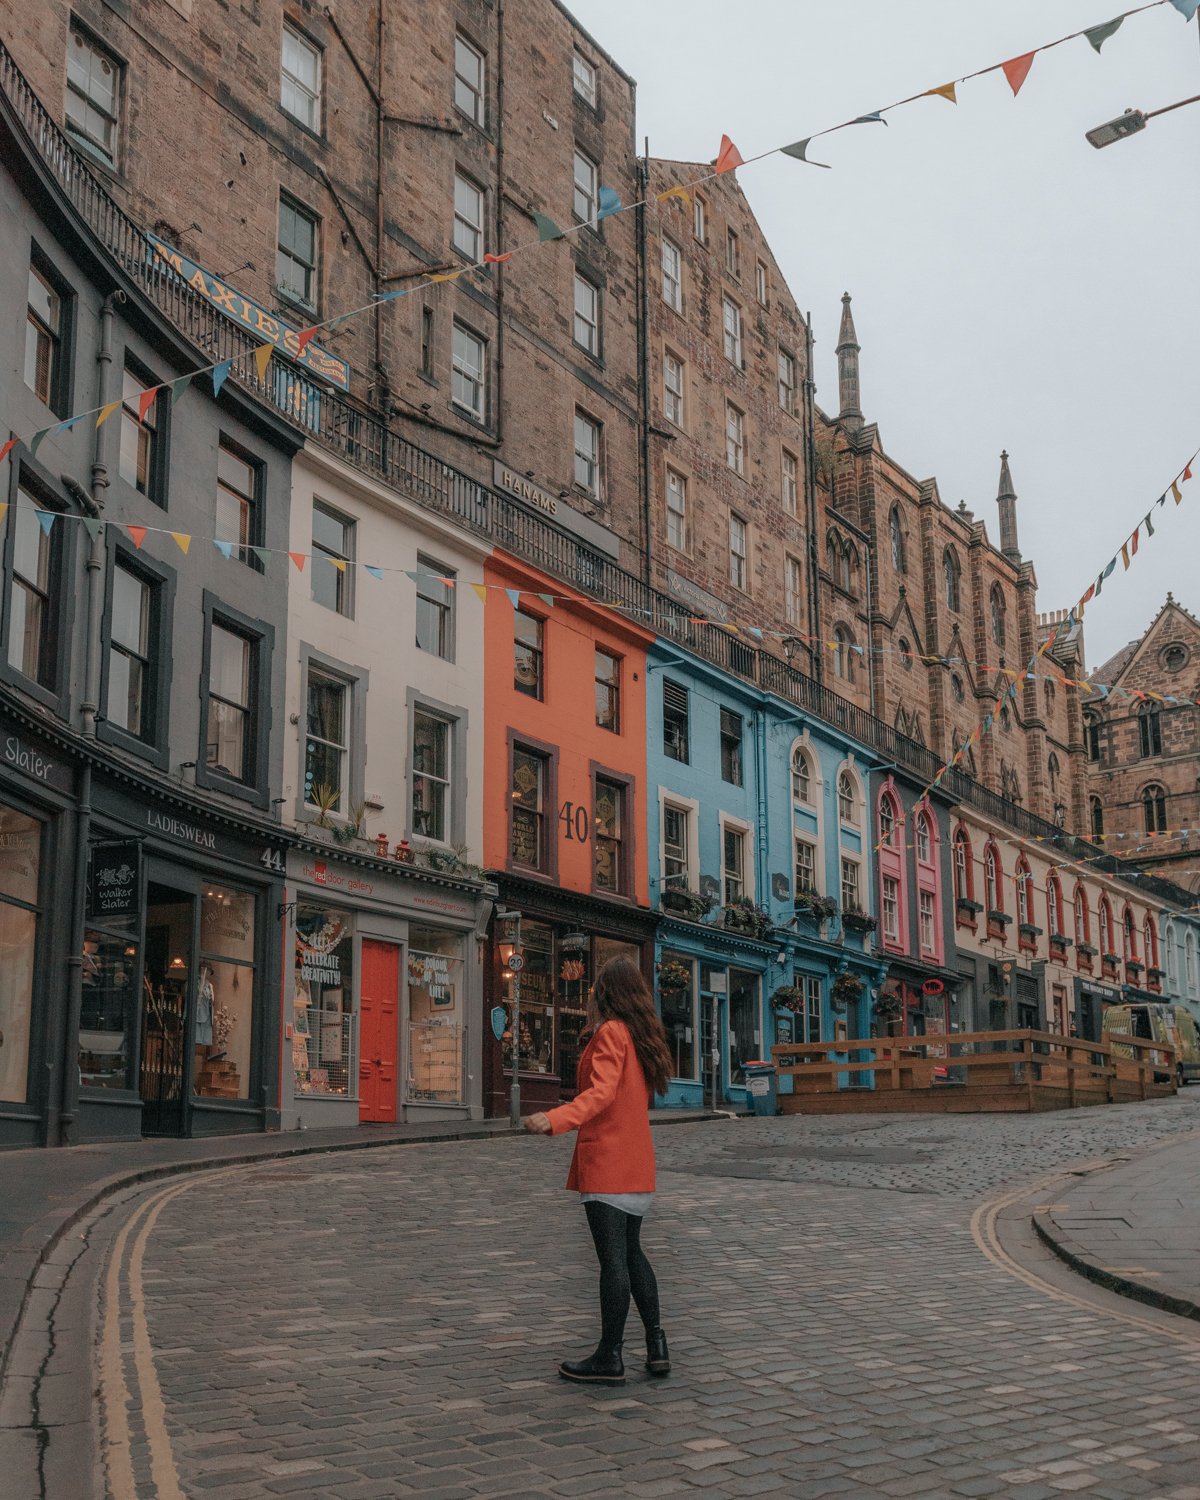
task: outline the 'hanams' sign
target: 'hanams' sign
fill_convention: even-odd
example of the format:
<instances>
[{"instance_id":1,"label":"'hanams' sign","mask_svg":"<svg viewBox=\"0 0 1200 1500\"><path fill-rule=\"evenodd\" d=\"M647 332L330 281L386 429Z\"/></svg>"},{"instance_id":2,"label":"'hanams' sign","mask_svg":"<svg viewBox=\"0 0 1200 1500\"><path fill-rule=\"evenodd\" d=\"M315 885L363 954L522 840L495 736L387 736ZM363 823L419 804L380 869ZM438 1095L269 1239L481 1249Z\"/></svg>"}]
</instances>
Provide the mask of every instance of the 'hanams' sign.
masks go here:
<instances>
[{"instance_id":1,"label":"'hanams' sign","mask_svg":"<svg viewBox=\"0 0 1200 1500\"><path fill-rule=\"evenodd\" d=\"M169 244L148 233L147 237L159 259L169 265L187 283L214 305L247 327L252 335L275 344L281 353L316 376L344 390L349 390L349 365L310 340L301 350L298 333L262 308L225 285Z\"/></svg>"}]
</instances>

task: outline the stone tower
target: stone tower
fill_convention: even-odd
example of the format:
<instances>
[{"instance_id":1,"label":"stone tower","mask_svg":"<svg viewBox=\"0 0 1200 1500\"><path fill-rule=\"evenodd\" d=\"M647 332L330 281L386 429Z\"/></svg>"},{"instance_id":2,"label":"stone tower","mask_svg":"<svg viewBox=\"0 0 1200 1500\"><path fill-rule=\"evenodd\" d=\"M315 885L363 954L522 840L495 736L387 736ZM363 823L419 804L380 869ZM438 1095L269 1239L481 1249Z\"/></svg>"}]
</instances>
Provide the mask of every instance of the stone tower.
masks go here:
<instances>
[{"instance_id":1,"label":"stone tower","mask_svg":"<svg viewBox=\"0 0 1200 1500\"><path fill-rule=\"evenodd\" d=\"M839 377L839 421L846 427L858 430L864 425L860 403L858 358L860 347L857 341L850 305L852 299L847 291L842 298L842 313L837 350Z\"/></svg>"},{"instance_id":2,"label":"stone tower","mask_svg":"<svg viewBox=\"0 0 1200 1500\"><path fill-rule=\"evenodd\" d=\"M999 508L1000 548L1003 555L1014 563L1020 562L1021 558L1018 542L1016 511L1016 497L1009 468L1007 451L1001 453L1002 465L997 499Z\"/></svg>"}]
</instances>

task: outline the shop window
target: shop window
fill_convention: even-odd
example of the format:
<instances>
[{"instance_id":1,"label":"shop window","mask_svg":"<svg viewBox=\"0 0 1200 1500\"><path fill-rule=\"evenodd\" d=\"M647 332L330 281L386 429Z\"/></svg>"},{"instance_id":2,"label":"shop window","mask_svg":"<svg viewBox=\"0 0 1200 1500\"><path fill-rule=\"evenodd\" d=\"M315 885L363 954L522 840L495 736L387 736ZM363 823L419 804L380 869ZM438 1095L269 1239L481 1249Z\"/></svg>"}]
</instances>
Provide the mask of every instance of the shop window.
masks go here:
<instances>
[{"instance_id":1,"label":"shop window","mask_svg":"<svg viewBox=\"0 0 1200 1500\"><path fill-rule=\"evenodd\" d=\"M279 205L276 280L278 293L287 300L299 304L307 311L315 310L318 296L317 257L319 228L316 216L290 199L281 197Z\"/></svg>"},{"instance_id":2,"label":"shop window","mask_svg":"<svg viewBox=\"0 0 1200 1500\"><path fill-rule=\"evenodd\" d=\"M218 455L215 524L216 541L232 545L230 555L261 572L262 565L252 549L260 541L261 467L222 440Z\"/></svg>"},{"instance_id":3,"label":"shop window","mask_svg":"<svg viewBox=\"0 0 1200 1500\"><path fill-rule=\"evenodd\" d=\"M544 666L544 621L517 609L514 613L514 690L540 701L544 698Z\"/></svg>"},{"instance_id":4,"label":"shop window","mask_svg":"<svg viewBox=\"0 0 1200 1500\"><path fill-rule=\"evenodd\" d=\"M448 843L451 833L452 791L451 775L452 725L444 719L417 708L413 717L412 797L412 832L417 836Z\"/></svg>"},{"instance_id":5,"label":"shop window","mask_svg":"<svg viewBox=\"0 0 1200 1500\"><path fill-rule=\"evenodd\" d=\"M673 1077L682 1080L696 1079L695 1002L695 961L691 956L662 949L659 986L660 1014L673 1060Z\"/></svg>"},{"instance_id":6,"label":"shop window","mask_svg":"<svg viewBox=\"0 0 1200 1500\"><path fill-rule=\"evenodd\" d=\"M204 599L205 631L202 656L201 754L196 772L197 785L228 792L265 807L267 799L267 753L270 725L262 723L262 705L270 705L270 668L274 636L271 625L245 617L205 590Z\"/></svg>"},{"instance_id":7,"label":"shop window","mask_svg":"<svg viewBox=\"0 0 1200 1500\"><path fill-rule=\"evenodd\" d=\"M348 684L319 671L309 664L307 691L304 789L304 803L320 809L322 813L346 813L348 738Z\"/></svg>"},{"instance_id":8,"label":"shop window","mask_svg":"<svg viewBox=\"0 0 1200 1500\"><path fill-rule=\"evenodd\" d=\"M689 762L690 747L689 740L689 702L687 688L663 678L664 756L685 764Z\"/></svg>"},{"instance_id":9,"label":"shop window","mask_svg":"<svg viewBox=\"0 0 1200 1500\"><path fill-rule=\"evenodd\" d=\"M197 1049L194 1090L197 1095L244 1099L250 1098L255 986L255 896L216 884L203 888L200 906L200 954L198 972L195 1042Z\"/></svg>"},{"instance_id":10,"label":"shop window","mask_svg":"<svg viewBox=\"0 0 1200 1500\"><path fill-rule=\"evenodd\" d=\"M38 904L41 842L41 823L14 808L0 804L0 955L0 1038L0 1101L22 1105L27 1102L29 1059Z\"/></svg>"},{"instance_id":11,"label":"shop window","mask_svg":"<svg viewBox=\"0 0 1200 1500\"><path fill-rule=\"evenodd\" d=\"M116 165L119 146L119 125L122 87L122 69L117 60L88 33L72 22L68 44L65 122L68 133L87 152L111 167Z\"/></svg>"},{"instance_id":12,"label":"shop window","mask_svg":"<svg viewBox=\"0 0 1200 1500\"><path fill-rule=\"evenodd\" d=\"M321 129L321 52L298 32L285 23L283 29L281 67L281 87L280 102L282 109L310 130L318 134Z\"/></svg>"},{"instance_id":13,"label":"shop window","mask_svg":"<svg viewBox=\"0 0 1200 1500\"><path fill-rule=\"evenodd\" d=\"M352 616L352 588L353 572L349 565L353 560L356 523L323 502L314 499L312 514L311 590L313 601L346 617Z\"/></svg>"},{"instance_id":14,"label":"shop window","mask_svg":"<svg viewBox=\"0 0 1200 1500\"><path fill-rule=\"evenodd\" d=\"M736 786L743 786L743 756L742 752L743 726L742 716L722 707L720 714L721 780Z\"/></svg>"},{"instance_id":15,"label":"shop window","mask_svg":"<svg viewBox=\"0 0 1200 1500\"><path fill-rule=\"evenodd\" d=\"M629 788L622 784L597 775L595 779L593 822L594 865L594 885L597 890L614 894L628 894L627 888L630 882L629 852L626 846L626 815L625 800Z\"/></svg>"},{"instance_id":16,"label":"shop window","mask_svg":"<svg viewBox=\"0 0 1200 1500\"><path fill-rule=\"evenodd\" d=\"M352 919L348 913L300 902L297 907L293 1015L293 1062L296 1094L335 1094L344 1096L358 1094L356 1018L353 1001L353 952Z\"/></svg>"},{"instance_id":17,"label":"shop window","mask_svg":"<svg viewBox=\"0 0 1200 1500\"><path fill-rule=\"evenodd\" d=\"M691 889L689 861L690 810L670 804L663 804L663 887L668 890L687 891Z\"/></svg>"},{"instance_id":18,"label":"shop window","mask_svg":"<svg viewBox=\"0 0 1200 1500\"><path fill-rule=\"evenodd\" d=\"M803 840L796 840L795 851L795 896L817 893L816 870L816 851L813 845Z\"/></svg>"},{"instance_id":19,"label":"shop window","mask_svg":"<svg viewBox=\"0 0 1200 1500\"><path fill-rule=\"evenodd\" d=\"M510 861L513 866L550 874L550 853L545 811L547 801L553 804L553 798L548 796L549 764L546 756L514 744L512 750L510 848Z\"/></svg>"},{"instance_id":20,"label":"shop window","mask_svg":"<svg viewBox=\"0 0 1200 1500\"><path fill-rule=\"evenodd\" d=\"M620 734L620 659L597 647L595 651L595 716L597 725L616 734Z\"/></svg>"},{"instance_id":21,"label":"shop window","mask_svg":"<svg viewBox=\"0 0 1200 1500\"><path fill-rule=\"evenodd\" d=\"M558 1060L555 1046L554 1007L555 993L553 932L549 925L523 920L521 926L521 941L524 966L520 973L519 1035L517 1051L519 1072L554 1074ZM501 970L501 1001L508 1014L502 1042L503 1067L511 1070L513 1063L512 1011L516 976L510 970ZM570 965L579 964L582 979L586 960L572 958L564 961Z\"/></svg>"},{"instance_id":22,"label":"shop window","mask_svg":"<svg viewBox=\"0 0 1200 1500\"><path fill-rule=\"evenodd\" d=\"M463 1102L463 1043L465 1032L464 966L461 951L463 938L443 929L410 924L407 967L409 1031L407 1101L458 1104Z\"/></svg>"},{"instance_id":23,"label":"shop window","mask_svg":"<svg viewBox=\"0 0 1200 1500\"><path fill-rule=\"evenodd\" d=\"M454 600L456 573L427 558L418 554L416 586L416 644L419 649L449 661L455 660L455 619Z\"/></svg>"},{"instance_id":24,"label":"shop window","mask_svg":"<svg viewBox=\"0 0 1200 1500\"><path fill-rule=\"evenodd\" d=\"M132 487L162 508L166 509L166 483L168 470L166 429L170 404L170 392L165 388L157 388L154 379L139 368L131 368L128 361L123 372L119 460L119 475Z\"/></svg>"},{"instance_id":25,"label":"shop window","mask_svg":"<svg viewBox=\"0 0 1200 1500\"><path fill-rule=\"evenodd\" d=\"M484 124L484 60L482 54L458 33L455 38L454 91L455 107L477 125Z\"/></svg>"},{"instance_id":26,"label":"shop window","mask_svg":"<svg viewBox=\"0 0 1200 1500\"><path fill-rule=\"evenodd\" d=\"M13 518L9 525L9 558L11 573L9 599L7 662L14 673L49 692L56 691L60 678L59 640L62 605L62 561L64 526L52 524L47 532L34 508L46 511L46 500L21 484L18 489Z\"/></svg>"},{"instance_id":27,"label":"shop window","mask_svg":"<svg viewBox=\"0 0 1200 1500\"><path fill-rule=\"evenodd\" d=\"M740 899L744 895L745 875L745 849L746 835L744 831L725 825L723 829L723 879L724 899L726 903Z\"/></svg>"}]
</instances>

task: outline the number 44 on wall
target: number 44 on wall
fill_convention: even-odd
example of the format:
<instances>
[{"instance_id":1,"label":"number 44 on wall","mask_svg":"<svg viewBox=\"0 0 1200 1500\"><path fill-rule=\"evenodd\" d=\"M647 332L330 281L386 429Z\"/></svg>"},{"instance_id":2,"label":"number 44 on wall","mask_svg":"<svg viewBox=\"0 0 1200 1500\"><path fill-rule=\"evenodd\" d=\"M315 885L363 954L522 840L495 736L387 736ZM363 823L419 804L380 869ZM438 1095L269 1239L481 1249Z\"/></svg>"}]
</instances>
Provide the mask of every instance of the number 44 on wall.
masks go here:
<instances>
[{"instance_id":1,"label":"number 44 on wall","mask_svg":"<svg viewBox=\"0 0 1200 1500\"><path fill-rule=\"evenodd\" d=\"M572 811L574 804L567 800L560 811L558 820L566 826L566 840L571 841L587 842L589 833L589 817L587 809L581 805L575 808L573 816Z\"/></svg>"},{"instance_id":2,"label":"number 44 on wall","mask_svg":"<svg viewBox=\"0 0 1200 1500\"><path fill-rule=\"evenodd\" d=\"M269 849L263 849L260 855L260 863L267 869L281 874L285 874L285 866L282 851Z\"/></svg>"}]
</instances>

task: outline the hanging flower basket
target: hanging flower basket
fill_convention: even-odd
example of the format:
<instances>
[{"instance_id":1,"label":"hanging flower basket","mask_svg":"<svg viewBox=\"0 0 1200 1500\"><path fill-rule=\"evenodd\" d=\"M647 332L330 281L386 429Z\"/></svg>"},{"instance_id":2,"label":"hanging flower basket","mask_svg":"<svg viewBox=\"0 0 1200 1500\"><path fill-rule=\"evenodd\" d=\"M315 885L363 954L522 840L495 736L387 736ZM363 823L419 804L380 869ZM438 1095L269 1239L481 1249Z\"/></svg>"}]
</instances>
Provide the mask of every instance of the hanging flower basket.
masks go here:
<instances>
[{"instance_id":1,"label":"hanging flower basket","mask_svg":"<svg viewBox=\"0 0 1200 1500\"><path fill-rule=\"evenodd\" d=\"M886 1022L899 1021L904 1009L903 1000L899 993L892 992L881 995L875 1006L875 1011L879 1018Z\"/></svg>"},{"instance_id":2,"label":"hanging flower basket","mask_svg":"<svg viewBox=\"0 0 1200 1500\"><path fill-rule=\"evenodd\" d=\"M838 914L839 909L837 901L832 897L823 896L813 893L801 893L795 897L795 910L797 914L816 922L830 920Z\"/></svg>"},{"instance_id":3,"label":"hanging flower basket","mask_svg":"<svg viewBox=\"0 0 1200 1500\"><path fill-rule=\"evenodd\" d=\"M676 994L686 991L690 987L692 975L688 967L676 961L668 961L662 964L659 976L659 990L665 994Z\"/></svg>"},{"instance_id":4,"label":"hanging flower basket","mask_svg":"<svg viewBox=\"0 0 1200 1500\"><path fill-rule=\"evenodd\" d=\"M859 1001L863 990L863 982L855 975L846 970L838 975L831 988L831 1003L834 1009L840 1012L845 1010L848 1004Z\"/></svg>"},{"instance_id":5,"label":"hanging flower basket","mask_svg":"<svg viewBox=\"0 0 1200 1500\"><path fill-rule=\"evenodd\" d=\"M847 930L864 933L870 933L876 930L878 923L876 918L860 908L842 912L842 923Z\"/></svg>"},{"instance_id":6,"label":"hanging flower basket","mask_svg":"<svg viewBox=\"0 0 1200 1500\"><path fill-rule=\"evenodd\" d=\"M771 1004L777 1008L788 1010L795 1014L802 1014L804 1010L804 998L799 986L780 986L771 994Z\"/></svg>"}]
</instances>

